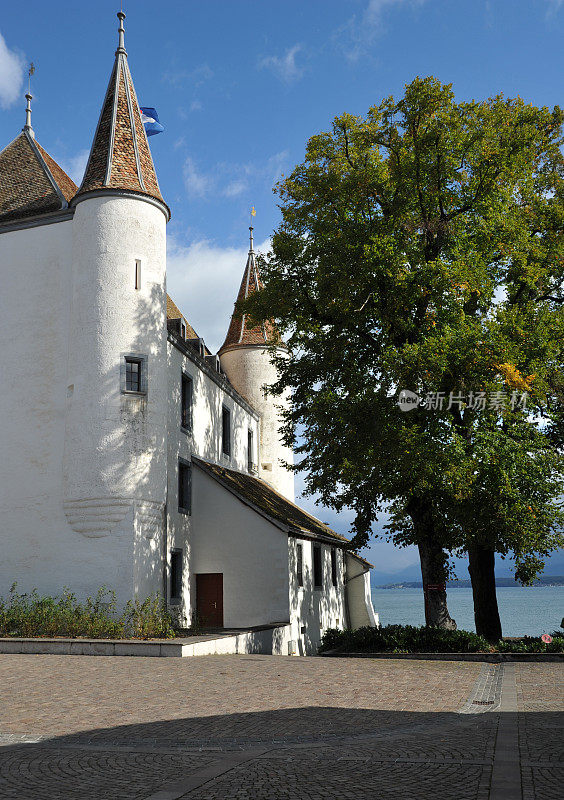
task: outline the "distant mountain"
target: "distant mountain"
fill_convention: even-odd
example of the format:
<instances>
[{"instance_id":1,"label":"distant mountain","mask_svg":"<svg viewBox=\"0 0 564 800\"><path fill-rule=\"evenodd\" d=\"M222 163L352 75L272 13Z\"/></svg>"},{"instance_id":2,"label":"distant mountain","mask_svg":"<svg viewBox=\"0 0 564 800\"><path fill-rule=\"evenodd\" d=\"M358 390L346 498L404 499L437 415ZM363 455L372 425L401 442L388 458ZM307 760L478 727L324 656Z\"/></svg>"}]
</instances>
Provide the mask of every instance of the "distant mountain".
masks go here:
<instances>
[{"instance_id":1,"label":"distant mountain","mask_svg":"<svg viewBox=\"0 0 564 800\"><path fill-rule=\"evenodd\" d=\"M372 588L377 589L422 588L422 581L400 581L377 585L372 584ZM564 586L564 575L555 576L543 575L534 582L534 586ZM516 583L512 575L511 577L496 577L496 587L517 587L521 584ZM448 589L464 588L471 588L471 584L470 580L458 580L454 581L450 581L446 584Z\"/></svg>"},{"instance_id":2,"label":"distant mountain","mask_svg":"<svg viewBox=\"0 0 564 800\"><path fill-rule=\"evenodd\" d=\"M372 569L370 575L372 588L375 588L390 584L410 583L414 582L421 586L421 573L419 564L415 563L399 571L388 571ZM497 585L516 585L513 578L514 574L513 563L510 559L503 560L499 558L496 561L496 577ZM564 576L564 551L560 550L547 560L545 570L540 577L543 581L548 580L549 576ZM469 578L466 559L455 559L456 575L460 582L467 582ZM500 583L500 579L509 579L509 583Z\"/></svg>"}]
</instances>

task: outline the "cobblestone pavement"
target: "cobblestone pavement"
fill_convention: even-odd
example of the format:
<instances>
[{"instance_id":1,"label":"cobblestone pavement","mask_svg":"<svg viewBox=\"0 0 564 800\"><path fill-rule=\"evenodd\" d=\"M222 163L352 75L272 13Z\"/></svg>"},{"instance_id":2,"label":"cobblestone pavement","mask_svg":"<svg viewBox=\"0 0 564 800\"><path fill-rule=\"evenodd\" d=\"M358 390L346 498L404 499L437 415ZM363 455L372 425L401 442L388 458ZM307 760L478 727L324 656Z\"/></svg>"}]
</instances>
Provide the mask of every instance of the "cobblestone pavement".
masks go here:
<instances>
[{"instance_id":1,"label":"cobblestone pavement","mask_svg":"<svg viewBox=\"0 0 564 800\"><path fill-rule=\"evenodd\" d=\"M305 800L438 800L560 800L564 778L562 767L564 688L562 665L549 663L496 665L458 662L244 656L216 656L187 659L19 655L0 655L0 798L19 800L204 800L297 798Z\"/></svg>"}]
</instances>

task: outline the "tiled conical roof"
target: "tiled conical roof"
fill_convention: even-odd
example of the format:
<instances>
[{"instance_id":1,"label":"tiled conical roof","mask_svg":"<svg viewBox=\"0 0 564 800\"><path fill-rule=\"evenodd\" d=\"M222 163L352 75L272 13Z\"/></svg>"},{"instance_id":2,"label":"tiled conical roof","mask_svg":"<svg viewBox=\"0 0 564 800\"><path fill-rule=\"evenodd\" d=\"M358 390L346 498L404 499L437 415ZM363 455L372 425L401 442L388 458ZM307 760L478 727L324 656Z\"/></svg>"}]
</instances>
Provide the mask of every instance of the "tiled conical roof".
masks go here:
<instances>
[{"instance_id":1,"label":"tiled conical roof","mask_svg":"<svg viewBox=\"0 0 564 800\"><path fill-rule=\"evenodd\" d=\"M129 67L124 42L123 20L126 15L120 12L119 45L83 180L77 198L90 191L111 190L129 191L146 195L164 203L160 190Z\"/></svg>"},{"instance_id":2,"label":"tiled conical roof","mask_svg":"<svg viewBox=\"0 0 564 800\"><path fill-rule=\"evenodd\" d=\"M0 153L0 225L6 224L66 208L77 189L76 185L62 169L35 140L30 130L25 130Z\"/></svg>"},{"instance_id":3,"label":"tiled conical roof","mask_svg":"<svg viewBox=\"0 0 564 800\"><path fill-rule=\"evenodd\" d=\"M278 339L282 345L278 330L271 320L258 325L251 325L247 314L239 315L236 307L232 316L227 335L219 351L220 355L227 350L242 347L266 345ZM259 275L253 245L252 228L251 226L250 248L242 280L236 302L238 303L246 299L253 293L260 290L263 285Z\"/></svg>"}]
</instances>

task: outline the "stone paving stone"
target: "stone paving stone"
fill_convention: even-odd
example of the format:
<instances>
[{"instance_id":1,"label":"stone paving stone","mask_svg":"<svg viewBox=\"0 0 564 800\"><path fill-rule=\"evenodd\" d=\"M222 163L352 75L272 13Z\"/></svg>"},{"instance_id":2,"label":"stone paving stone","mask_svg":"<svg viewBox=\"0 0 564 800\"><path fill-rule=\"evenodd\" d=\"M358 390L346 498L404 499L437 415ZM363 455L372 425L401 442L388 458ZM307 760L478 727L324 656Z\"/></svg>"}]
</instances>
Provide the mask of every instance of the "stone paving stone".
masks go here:
<instances>
[{"instance_id":1,"label":"stone paving stone","mask_svg":"<svg viewBox=\"0 0 564 800\"><path fill-rule=\"evenodd\" d=\"M179 774L191 772L211 762L210 756L201 755L135 753L95 752L28 745L19 747L0 749L0 799L8 800L89 800L127 798L140 800L152 791L156 791L164 781L177 778Z\"/></svg>"},{"instance_id":2,"label":"stone paving stone","mask_svg":"<svg viewBox=\"0 0 564 800\"><path fill-rule=\"evenodd\" d=\"M451 800L487 800L496 759L498 721L509 718L498 712L476 713L467 699L494 695L503 679L503 668L485 669L479 663L356 659L301 659L254 656L218 656L181 660L126 658L0 655L0 800L148 800L153 797L259 800L294 798L306 800ZM516 664L512 711L518 719L522 766L523 800L561 800L561 753L562 667L558 664Z\"/></svg>"}]
</instances>

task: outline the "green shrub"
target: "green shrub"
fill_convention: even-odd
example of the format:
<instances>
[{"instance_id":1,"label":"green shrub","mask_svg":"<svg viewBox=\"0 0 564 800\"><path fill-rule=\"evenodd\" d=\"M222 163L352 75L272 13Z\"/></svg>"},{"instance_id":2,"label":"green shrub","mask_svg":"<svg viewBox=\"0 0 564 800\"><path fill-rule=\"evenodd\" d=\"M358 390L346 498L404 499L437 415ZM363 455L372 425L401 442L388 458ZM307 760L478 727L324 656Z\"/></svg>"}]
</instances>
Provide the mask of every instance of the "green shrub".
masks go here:
<instances>
[{"instance_id":1,"label":"green shrub","mask_svg":"<svg viewBox=\"0 0 564 800\"><path fill-rule=\"evenodd\" d=\"M172 638L174 634L172 620L161 599L151 596L142 602L135 600L128 603L121 614L117 613L115 592L103 586L98 591L94 598L88 597L83 603L79 602L74 594L65 588L60 596L40 596L35 588L31 593L18 594L14 582L7 600L0 598L0 636L30 638L34 637L99 638Z\"/></svg>"},{"instance_id":2,"label":"green shrub","mask_svg":"<svg viewBox=\"0 0 564 800\"><path fill-rule=\"evenodd\" d=\"M489 652L491 647L485 639L472 632L464 631L447 631L435 628L395 625L390 625L379 628L362 627L354 631L328 630L323 637L319 652L335 649L342 652L384 652L397 653L420 652Z\"/></svg>"},{"instance_id":3,"label":"green shrub","mask_svg":"<svg viewBox=\"0 0 564 800\"><path fill-rule=\"evenodd\" d=\"M319 653L331 650L352 653L356 652L421 653L491 652L526 653L564 652L564 636L559 632L553 633L553 642L547 645L538 637L527 637L512 641L501 641L495 646L490 645L484 638L472 632L461 630L450 631L434 628L394 625L378 628L363 627L356 630L342 630L329 629L324 635L319 649Z\"/></svg>"}]
</instances>

